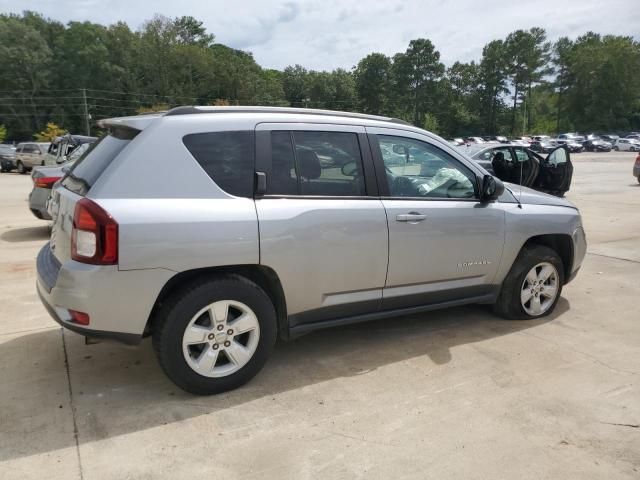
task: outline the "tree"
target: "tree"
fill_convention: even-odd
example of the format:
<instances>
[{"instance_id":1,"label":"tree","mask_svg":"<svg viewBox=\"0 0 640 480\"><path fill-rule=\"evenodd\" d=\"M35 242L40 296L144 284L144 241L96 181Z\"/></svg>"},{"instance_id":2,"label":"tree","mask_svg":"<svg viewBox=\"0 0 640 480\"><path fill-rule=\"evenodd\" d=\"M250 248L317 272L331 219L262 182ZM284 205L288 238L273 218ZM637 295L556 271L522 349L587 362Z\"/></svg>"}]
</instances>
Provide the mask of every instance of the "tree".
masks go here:
<instances>
[{"instance_id":1,"label":"tree","mask_svg":"<svg viewBox=\"0 0 640 480\"><path fill-rule=\"evenodd\" d=\"M565 95L567 88L568 80L567 76L568 74L571 50L573 46L573 42L568 37L562 37L554 44L553 51L553 63L555 67L556 73L555 85L557 94L556 119L555 131L558 135L560 132L560 126L562 111L562 101Z\"/></svg>"},{"instance_id":2,"label":"tree","mask_svg":"<svg viewBox=\"0 0 640 480\"><path fill-rule=\"evenodd\" d=\"M533 84L539 82L548 71L546 67L549 57L550 43L546 42L546 34L543 29L535 27L527 31L517 30L508 35L505 42L505 50L508 61L508 73L510 77L513 94L513 105L512 112L511 133L516 134L516 114L518 100L520 99L526 102L527 97L530 97Z\"/></svg>"},{"instance_id":3,"label":"tree","mask_svg":"<svg viewBox=\"0 0 640 480\"><path fill-rule=\"evenodd\" d=\"M0 69L0 82L4 90L13 90L19 92L14 102L3 102L5 106L17 120L18 128L23 131L30 131L41 126L39 105L35 98L38 91L43 89L47 86L52 56L51 50L38 31L34 28L13 17L0 17L0 64L12 67Z\"/></svg>"},{"instance_id":4,"label":"tree","mask_svg":"<svg viewBox=\"0 0 640 480\"><path fill-rule=\"evenodd\" d=\"M479 108L484 118L484 124L488 133L494 134L498 133L498 115L501 109L503 103L502 96L508 92L507 85L507 72L508 66L506 60L506 44L501 40L494 40L486 45L483 49L482 57L479 67L478 79L479 85Z\"/></svg>"},{"instance_id":5,"label":"tree","mask_svg":"<svg viewBox=\"0 0 640 480\"><path fill-rule=\"evenodd\" d=\"M355 88L359 102L359 106L363 112L378 115L383 113L388 107L391 71L392 65L390 58L380 53L373 53L368 55L360 61L354 71Z\"/></svg>"},{"instance_id":6,"label":"tree","mask_svg":"<svg viewBox=\"0 0 640 480\"><path fill-rule=\"evenodd\" d=\"M308 72L306 69L299 65L285 67L283 74L283 89L285 98L290 104L292 106L300 107L305 105L307 94L307 84L306 79Z\"/></svg>"},{"instance_id":7,"label":"tree","mask_svg":"<svg viewBox=\"0 0 640 480\"><path fill-rule=\"evenodd\" d=\"M393 65L394 86L402 117L411 115L414 125L421 125L425 114L434 109L437 87L444 73L444 66L439 60L441 56L429 39L417 39L411 41L405 53L395 55Z\"/></svg>"},{"instance_id":8,"label":"tree","mask_svg":"<svg viewBox=\"0 0 640 480\"><path fill-rule=\"evenodd\" d=\"M0 143L4 142L5 139L7 135L7 130L5 125L1 124L0 125Z\"/></svg>"},{"instance_id":9,"label":"tree","mask_svg":"<svg viewBox=\"0 0 640 480\"><path fill-rule=\"evenodd\" d=\"M66 132L64 129L52 122L47 122L45 130L44 130L34 135L35 140L39 142L49 142L56 138L56 137L64 135Z\"/></svg>"}]
</instances>

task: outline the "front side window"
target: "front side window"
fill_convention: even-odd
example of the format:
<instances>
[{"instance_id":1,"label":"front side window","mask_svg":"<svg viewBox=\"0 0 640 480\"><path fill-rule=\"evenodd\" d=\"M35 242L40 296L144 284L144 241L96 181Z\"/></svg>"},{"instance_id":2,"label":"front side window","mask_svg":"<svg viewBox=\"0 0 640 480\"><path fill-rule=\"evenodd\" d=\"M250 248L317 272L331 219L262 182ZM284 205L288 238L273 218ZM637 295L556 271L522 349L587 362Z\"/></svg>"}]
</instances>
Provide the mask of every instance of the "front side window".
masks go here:
<instances>
[{"instance_id":1,"label":"front side window","mask_svg":"<svg viewBox=\"0 0 640 480\"><path fill-rule=\"evenodd\" d=\"M475 194L475 175L454 158L442 150L428 143L409 138L383 135L376 135L384 164L390 195L396 197L458 198L473 198Z\"/></svg>"},{"instance_id":2,"label":"front side window","mask_svg":"<svg viewBox=\"0 0 640 480\"><path fill-rule=\"evenodd\" d=\"M271 177L267 179L267 194L278 195L345 196L366 196L362 160L357 134L348 132L296 131L273 131L271 135L272 153L272 170Z\"/></svg>"},{"instance_id":3,"label":"front side window","mask_svg":"<svg viewBox=\"0 0 640 480\"><path fill-rule=\"evenodd\" d=\"M210 178L223 190L232 195L242 197L253 197L254 169L254 135L252 131L226 131L222 132L200 133L186 135L183 139L183 143Z\"/></svg>"}]
</instances>

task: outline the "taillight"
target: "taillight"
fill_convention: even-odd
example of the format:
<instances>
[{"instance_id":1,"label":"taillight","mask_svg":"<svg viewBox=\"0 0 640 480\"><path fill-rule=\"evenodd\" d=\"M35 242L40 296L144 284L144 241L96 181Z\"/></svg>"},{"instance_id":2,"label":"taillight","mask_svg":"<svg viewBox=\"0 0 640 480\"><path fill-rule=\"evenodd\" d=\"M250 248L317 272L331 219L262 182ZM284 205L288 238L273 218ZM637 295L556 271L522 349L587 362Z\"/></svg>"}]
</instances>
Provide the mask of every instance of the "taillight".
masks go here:
<instances>
[{"instance_id":1,"label":"taillight","mask_svg":"<svg viewBox=\"0 0 640 480\"><path fill-rule=\"evenodd\" d=\"M33 179L34 185L35 187L39 188L52 189L54 184L62 177L39 177L41 178L37 178Z\"/></svg>"},{"instance_id":2,"label":"taillight","mask_svg":"<svg viewBox=\"0 0 640 480\"><path fill-rule=\"evenodd\" d=\"M89 325L90 323L90 318L88 314L87 313L71 310L69 310L70 315L73 322L76 323L83 325Z\"/></svg>"},{"instance_id":3,"label":"taillight","mask_svg":"<svg viewBox=\"0 0 640 480\"><path fill-rule=\"evenodd\" d=\"M76 203L73 222L71 252L72 259L84 263L99 265L113 265L118 263L118 225L111 215L96 203L84 197Z\"/></svg>"}]
</instances>

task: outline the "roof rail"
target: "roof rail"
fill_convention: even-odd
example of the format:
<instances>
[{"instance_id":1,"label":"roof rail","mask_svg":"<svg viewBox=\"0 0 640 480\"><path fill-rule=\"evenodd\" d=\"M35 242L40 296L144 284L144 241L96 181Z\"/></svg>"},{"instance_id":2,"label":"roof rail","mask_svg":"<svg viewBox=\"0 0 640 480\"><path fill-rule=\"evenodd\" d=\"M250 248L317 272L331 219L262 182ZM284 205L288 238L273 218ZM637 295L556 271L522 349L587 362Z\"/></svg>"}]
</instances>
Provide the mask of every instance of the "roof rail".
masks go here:
<instances>
[{"instance_id":1,"label":"roof rail","mask_svg":"<svg viewBox=\"0 0 640 480\"><path fill-rule=\"evenodd\" d=\"M286 113L308 115L332 116L373 120L389 122L412 126L409 122L396 118L372 115L353 112L336 111L330 110L287 107L252 106L179 106L171 109L165 113L165 116L212 113Z\"/></svg>"}]
</instances>

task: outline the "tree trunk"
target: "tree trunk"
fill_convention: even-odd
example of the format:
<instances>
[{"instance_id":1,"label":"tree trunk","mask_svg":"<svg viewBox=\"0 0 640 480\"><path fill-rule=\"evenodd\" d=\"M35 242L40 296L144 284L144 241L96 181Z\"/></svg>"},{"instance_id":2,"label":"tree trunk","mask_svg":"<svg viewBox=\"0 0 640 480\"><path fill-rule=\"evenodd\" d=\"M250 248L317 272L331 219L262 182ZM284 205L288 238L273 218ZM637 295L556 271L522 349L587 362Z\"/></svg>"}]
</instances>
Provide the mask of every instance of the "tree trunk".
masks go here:
<instances>
[{"instance_id":1,"label":"tree trunk","mask_svg":"<svg viewBox=\"0 0 640 480\"><path fill-rule=\"evenodd\" d=\"M511 134L514 135L516 124L516 117L517 99L519 91L517 82L515 85L514 101L513 104L512 115Z\"/></svg>"}]
</instances>

